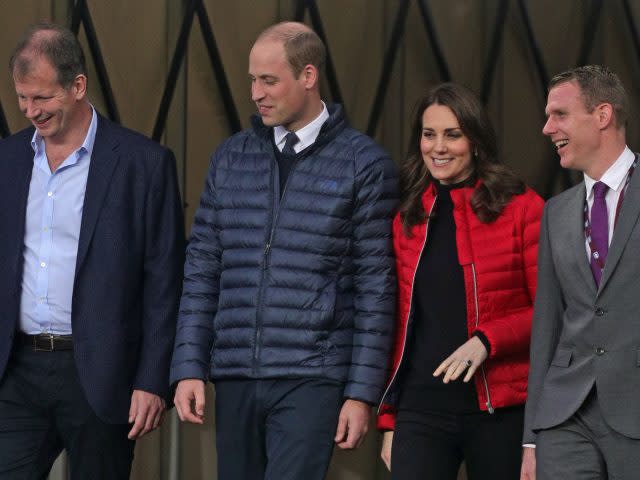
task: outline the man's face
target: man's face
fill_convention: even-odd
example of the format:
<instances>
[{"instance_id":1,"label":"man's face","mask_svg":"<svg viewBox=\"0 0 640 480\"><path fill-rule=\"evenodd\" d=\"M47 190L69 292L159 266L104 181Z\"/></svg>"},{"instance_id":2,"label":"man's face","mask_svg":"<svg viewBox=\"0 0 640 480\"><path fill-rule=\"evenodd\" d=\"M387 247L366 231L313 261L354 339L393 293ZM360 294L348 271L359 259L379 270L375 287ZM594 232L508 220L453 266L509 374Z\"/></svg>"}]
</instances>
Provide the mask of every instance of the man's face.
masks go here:
<instances>
[{"instance_id":1,"label":"man's face","mask_svg":"<svg viewBox=\"0 0 640 480\"><path fill-rule=\"evenodd\" d=\"M586 172L599 161L598 152L600 145L600 131L597 111L588 112L578 84L574 81L558 84L550 90L545 111L548 118L542 132L549 137L556 147L562 167Z\"/></svg>"},{"instance_id":2,"label":"man's face","mask_svg":"<svg viewBox=\"0 0 640 480\"><path fill-rule=\"evenodd\" d=\"M78 119L85 93L86 78L80 74L74 83L68 88L64 88L59 84L56 71L48 60L41 58L35 58L29 72L21 78L14 77L14 82L20 109L28 120L34 125L40 135L48 142L61 144L68 140L70 135L78 128L82 128Z\"/></svg>"},{"instance_id":3,"label":"man's face","mask_svg":"<svg viewBox=\"0 0 640 480\"><path fill-rule=\"evenodd\" d=\"M251 89L252 99L256 104L260 115L264 124L271 127L281 125L288 130L295 131L307 124L313 119L310 108L304 72L296 79L286 58L284 47L281 42L270 39L264 39L257 42L251 50L249 60L249 76L251 80Z\"/></svg>"}]
</instances>

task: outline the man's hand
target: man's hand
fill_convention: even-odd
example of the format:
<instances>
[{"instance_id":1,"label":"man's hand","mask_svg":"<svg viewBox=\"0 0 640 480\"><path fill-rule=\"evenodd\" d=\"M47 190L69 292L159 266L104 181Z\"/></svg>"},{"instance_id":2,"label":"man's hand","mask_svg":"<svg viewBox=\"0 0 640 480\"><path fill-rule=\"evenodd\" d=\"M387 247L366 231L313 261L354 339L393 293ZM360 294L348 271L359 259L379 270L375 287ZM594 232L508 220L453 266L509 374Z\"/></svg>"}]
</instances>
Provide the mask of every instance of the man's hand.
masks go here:
<instances>
[{"instance_id":1,"label":"man's hand","mask_svg":"<svg viewBox=\"0 0 640 480\"><path fill-rule=\"evenodd\" d=\"M166 407L164 400L157 395L141 390L134 390L132 394L128 422L133 425L128 435L129 440L136 440L144 436L144 435L160 426Z\"/></svg>"},{"instance_id":2,"label":"man's hand","mask_svg":"<svg viewBox=\"0 0 640 480\"><path fill-rule=\"evenodd\" d=\"M393 437L394 431L385 431L383 435L383 440L381 450L381 457L385 464L388 470L391 471L391 456Z\"/></svg>"},{"instance_id":3,"label":"man's hand","mask_svg":"<svg viewBox=\"0 0 640 480\"><path fill-rule=\"evenodd\" d=\"M448 358L443 361L433 373L434 378L445 373L443 380L444 384L450 381L458 379L461 374L466 370L466 374L463 381L468 382L476 371L488 356L488 353L483 343L477 336L473 336L461 346L452 353Z\"/></svg>"},{"instance_id":4,"label":"man's hand","mask_svg":"<svg viewBox=\"0 0 640 480\"><path fill-rule=\"evenodd\" d=\"M344 403L339 416L337 431L334 440L338 447L342 449L352 449L357 448L361 444L368 429L371 413L371 407L367 404L357 400L347 399Z\"/></svg>"},{"instance_id":5,"label":"man's hand","mask_svg":"<svg viewBox=\"0 0 640 480\"><path fill-rule=\"evenodd\" d=\"M197 424L204 424L205 394L205 382L198 379L185 379L178 383L174 399L174 403L179 417L181 421Z\"/></svg>"},{"instance_id":6,"label":"man's hand","mask_svg":"<svg viewBox=\"0 0 640 480\"><path fill-rule=\"evenodd\" d=\"M523 449L522 464L521 469L520 480L536 480L536 467L535 448L528 447L524 447Z\"/></svg>"}]
</instances>

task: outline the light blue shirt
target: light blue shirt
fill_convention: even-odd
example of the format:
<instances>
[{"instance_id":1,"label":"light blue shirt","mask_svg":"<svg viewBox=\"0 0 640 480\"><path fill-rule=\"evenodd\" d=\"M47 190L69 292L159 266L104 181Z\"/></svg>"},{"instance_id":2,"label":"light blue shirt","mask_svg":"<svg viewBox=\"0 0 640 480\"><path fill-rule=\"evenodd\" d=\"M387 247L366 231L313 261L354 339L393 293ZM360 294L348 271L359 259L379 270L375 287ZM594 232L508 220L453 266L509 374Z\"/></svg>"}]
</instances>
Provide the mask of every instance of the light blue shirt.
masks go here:
<instances>
[{"instance_id":1,"label":"light blue shirt","mask_svg":"<svg viewBox=\"0 0 640 480\"><path fill-rule=\"evenodd\" d=\"M71 317L72 297L81 220L89 168L97 127L97 115L92 107L92 119L82 146L68 156L53 174L49 166L43 139L36 130L31 142L34 153L34 160L27 204L24 246L24 264L20 310L20 330L28 334L50 333L55 334L71 334Z\"/></svg>"}]
</instances>

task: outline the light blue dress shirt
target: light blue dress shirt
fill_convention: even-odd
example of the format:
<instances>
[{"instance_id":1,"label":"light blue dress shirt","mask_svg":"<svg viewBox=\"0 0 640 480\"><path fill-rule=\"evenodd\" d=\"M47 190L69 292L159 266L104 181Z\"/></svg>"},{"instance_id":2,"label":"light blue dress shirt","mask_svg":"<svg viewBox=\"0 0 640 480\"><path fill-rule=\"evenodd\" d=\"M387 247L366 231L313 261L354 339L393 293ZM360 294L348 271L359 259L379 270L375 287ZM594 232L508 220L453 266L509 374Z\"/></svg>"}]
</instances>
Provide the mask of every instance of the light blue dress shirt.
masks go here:
<instances>
[{"instance_id":1,"label":"light blue dress shirt","mask_svg":"<svg viewBox=\"0 0 640 480\"><path fill-rule=\"evenodd\" d=\"M44 141L36 131L31 142L35 154L27 204L24 246L24 265L20 311L20 330L28 334L50 333L55 334L71 334L71 317L72 297L81 220L89 168L97 127L97 115L92 107L92 119L82 146L75 151L52 173L48 163Z\"/></svg>"}]
</instances>

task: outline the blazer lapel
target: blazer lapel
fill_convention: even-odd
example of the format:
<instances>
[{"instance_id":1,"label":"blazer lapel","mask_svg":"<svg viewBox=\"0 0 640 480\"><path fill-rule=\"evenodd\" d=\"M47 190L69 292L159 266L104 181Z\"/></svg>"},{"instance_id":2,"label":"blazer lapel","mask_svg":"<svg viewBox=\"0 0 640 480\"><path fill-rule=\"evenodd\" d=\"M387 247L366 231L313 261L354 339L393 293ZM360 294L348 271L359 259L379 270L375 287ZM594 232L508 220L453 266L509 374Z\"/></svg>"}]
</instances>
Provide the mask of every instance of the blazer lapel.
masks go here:
<instances>
[{"instance_id":1,"label":"blazer lapel","mask_svg":"<svg viewBox=\"0 0 640 480\"><path fill-rule=\"evenodd\" d=\"M630 180L626 191L618 217L618 221L615 227L600 284L599 292L601 291L613 273L621 257L623 251L637 221L640 214L640 172L636 171Z\"/></svg>"},{"instance_id":2,"label":"blazer lapel","mask_svg":"<svg viewBox=\"0 0 640 480\"><path fill-rule=\"evenodd\" d=\"M20 153L16 156L16 160L11 164L15 166L15 171L10 177L12 180L11 185L17 186L18 194L15 198L19 198L19 204L18 219L19 223L17 226L21 239L24 239L26 212L27 205L33 166L34 151L31 145L29 136L29 141L25 143Z\"/></svg>"},{"instance_id":3,"label":"blazer lapel","mask_svg":"<svg viewBox=\"0 0 640 480\"><path fill-rule=\"evenodd\" d=\"M26 225L26 217L31 178L32 178L34 152L30 141L34 131L30 129L30 135L17 154L14 161L10 162L11 168L8 172L8 176L11 180L7 185L8 191L9 195L2 198L8 198L12 202L18 199L15 221L13 225L14 231L16 235L15 240L20 253L17 257L16 272L22 272L21 262L23 261L22 256ZM21 284L21 278L17 278L14 287L14 291L18 291Z\"/></svg>"},{"instance_id":4,"label":"blazer lapel","mask_svg":"<svg viewBox=\"0 0 640 480\"><path fill-rule=\"evenodd\" d=\"M119 159L118 144L111 134L111 126L102 116L98 116L98 124L87 181L81 224L75 273L77 275L85 259L105 197L109 188L110 182L114 171Z\"/></svg>"},{"instance_id":5,"label":"blazer lapel","mask_svg":"<svg viewBox=\"0 0 640 480\"><path fill-rule=\"evenodd\" d=\"M576 256L576 262L578 266L578 276L584 280L590 289L595 295L596 287L585 246L584 221L584 204L586 196L586 190L584 182L581 182L570 200L565 203L567 226L568 231L567 244L572 250L571 254Z\"/></svg>"}]
</instances>

